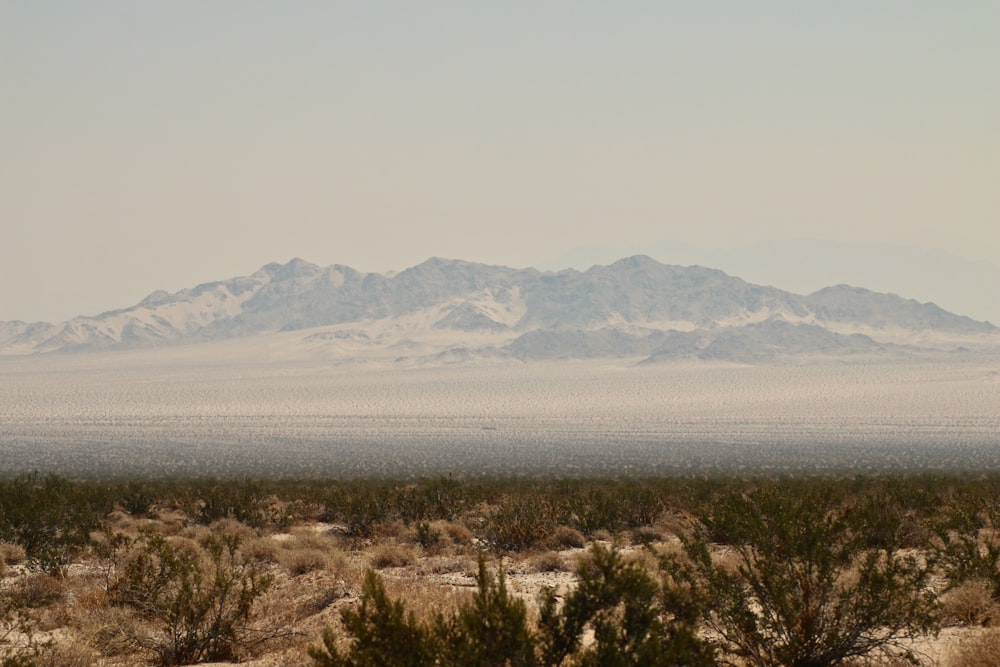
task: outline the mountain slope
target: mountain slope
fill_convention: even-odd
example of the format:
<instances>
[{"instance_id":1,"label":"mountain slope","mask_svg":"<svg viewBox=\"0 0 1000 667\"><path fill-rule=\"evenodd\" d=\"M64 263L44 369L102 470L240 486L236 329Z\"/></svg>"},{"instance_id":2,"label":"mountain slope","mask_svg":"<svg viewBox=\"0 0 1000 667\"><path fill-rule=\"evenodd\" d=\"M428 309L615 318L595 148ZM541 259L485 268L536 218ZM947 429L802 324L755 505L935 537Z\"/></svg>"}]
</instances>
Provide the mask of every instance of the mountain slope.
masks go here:
<instances>
[{"instance_id":1,"label":"mountain slope","mask_svg":"<svg viewBox=\"0 0 1000 667\"><path fill-rule=\"evenodd\" d=\"M892 343L928 339L929 331L944 349L973 341L996 345L998 331L994 326L950 313L935 306L846 286L829 287L804 297L752 284L713 269L664 265L640 255L583 271L541 272L434 258L394 275L363 273L339 264L324 268L295 258L286 264L268 264L251 275L204 284L172 294L154 292L133 307L57 324L0 322L0 354L130 348L221 340L272 332L310 330L298 340L313 351L345 358L363 351L382 350L397 357L449 358L510 357L524 360L561 358L638 356L651 361L691 357L735 361L768 361L782 356L884 354L903 351Z\"/></svg>"}]
</instances>

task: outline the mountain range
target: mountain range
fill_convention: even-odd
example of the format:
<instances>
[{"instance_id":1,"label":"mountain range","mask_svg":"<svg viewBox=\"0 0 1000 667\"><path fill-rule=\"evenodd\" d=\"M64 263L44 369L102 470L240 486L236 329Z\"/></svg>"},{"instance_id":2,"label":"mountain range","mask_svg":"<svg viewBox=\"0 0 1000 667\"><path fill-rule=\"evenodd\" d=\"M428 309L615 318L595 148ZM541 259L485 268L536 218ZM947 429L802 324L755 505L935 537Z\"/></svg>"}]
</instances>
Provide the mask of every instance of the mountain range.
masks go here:
<instances>
[{"instance_id":1,"label":"mountain range","mask_svg":"<svg viewBox=\"0 0 1000 667\"><path fill-rule=\"evenodd\" d=\"M805 296L750 283L712 268L664 265L646 256L635 256L585 270L538 271L435 258L395 274L364 273L342 265L323 267L298 259L266 265L250 275L201 285L174 293L156 291L132 307L59 323L0 322L0 355L123 349L208 342L282 333L286 342L326 358L447 361L506 358L525 360L634 357L646 363L683 359L759 362L807 356L907 355L922 351L1000 347L1000 328L948 312L934 305L845 285L830 286Z\"/></svg>"}]
</instances>

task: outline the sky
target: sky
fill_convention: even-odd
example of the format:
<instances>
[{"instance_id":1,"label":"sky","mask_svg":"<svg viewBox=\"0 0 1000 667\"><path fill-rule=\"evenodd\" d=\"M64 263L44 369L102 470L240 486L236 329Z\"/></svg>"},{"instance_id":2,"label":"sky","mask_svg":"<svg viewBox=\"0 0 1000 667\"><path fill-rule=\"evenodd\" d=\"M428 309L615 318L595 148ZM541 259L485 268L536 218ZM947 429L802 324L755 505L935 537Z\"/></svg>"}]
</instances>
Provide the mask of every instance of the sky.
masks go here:
<instances>
[{"instance_id":1,"label":"sky","mask_svg":"<svg viewBox=\"0 0 1000 667\"><path fill-rule=\"evenodd\" d=\"M802 238L846 244L891 244L942 252L971 261L1000 263L1000 2L979 0L950 3L913 0L703 2L566 0L490 2L175 0L168 2L35 0L0 3L0 320L55 321L134 304L147 294L250 273L265 263L299 257L321 265L338 263L369 271L399 270L436 256L518 266L539 265L583 247L643 247L671 240L709 249Z\"/></svg>"}]
</instances>

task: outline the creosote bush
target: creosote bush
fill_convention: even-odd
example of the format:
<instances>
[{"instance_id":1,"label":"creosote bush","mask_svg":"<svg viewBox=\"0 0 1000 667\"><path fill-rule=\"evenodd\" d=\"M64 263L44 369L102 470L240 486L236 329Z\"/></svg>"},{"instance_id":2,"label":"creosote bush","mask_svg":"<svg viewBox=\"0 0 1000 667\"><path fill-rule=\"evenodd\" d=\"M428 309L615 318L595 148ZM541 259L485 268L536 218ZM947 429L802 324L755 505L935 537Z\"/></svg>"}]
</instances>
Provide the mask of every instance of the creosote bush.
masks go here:
<instances>
[{"instance_id":1,"label":"creosote bush","mask_svg":"<svg viewBox=\"0 0 1000 667\"><path fill-rule=\"evenodd\" d=\"M813 479L571 479L277 480L75 481L36 474L0 479L0 558L8 567L0 589L17 599L17 613L6 612L7 627L69 630L103 658L172 661L245 658L266 635L260 612L285 622L285 611L303 618L335 601L347 607L360 585L356 564L413 566L388 576L388 590L406 601L398 626L416 633L433 664L476 664L468 644L488 640L458 622L465 607L504 620L500 634L520 637L511 664L647 664L703 664L778 665L857 665L905 659L908 639L934 631L935 595L947 622L971 626L994 623L1000 595L1000 478L925 477ZM412 581L427 573L472 571L475 551L527 560L528 569L571 568L577 556L560 558L545 551L580 547L593 540L631 544L631 553L582 553L578 583L521 621L499 573L480 573L481 608L475 608L469 591L446 599L434 580ZM375 638L393 606L367 587L369 628ZM93 564L105 554L104 585L94 597L79 588L99 580L75 564ZM335 644L344 659L359 659L351 647L363 643L349 632ZM80 602L90 597L99 625L84 630ZM303 603L297 589L318 583L321 595ZM271 573L282 587L262 599ZM253 602L241 607L244 586ZM672 543L643 548L662 537ZM374 547L388 543L384 558ZM36 577L27 588L20 578ZM293 536L272 539L277 531Z\"/></svg>"},{"instance_id":2,"label":"creosote bush","mask_svg":"<svg viewBox=\"0 0 1000 667\"><path fill-rule=\"evenodd\" d=\"M696 609L680 596L673 595L639 563L624 560L619 551L594 544L588 557L581 561L578 584L559 606L554 591L543 593L538 632L539 665L561 665L566 663L583 666L668 665L708 666L715 664L714 648L697 634ZM583 640L588 628L593 634L593 641L585 647Z\"/></svg>"},{"instance_id":3,"label":"creosote bush","mask_svg":"<svg viewBox=\"0 0 1000 667\"><path fill-rule=\"evenodd\" d=\"M704 623L719 640L720 651L757 667L819 667L839 665L875 655L917 663L909 648L909 640L935 631L937 604L928 586L931 569L917 557L900 553L890 539L893 531L880 532L880 540L873 544L865 513L852 513L834 503L823 489L794 494L772 485L747 494L725 497L704 521L705 533L724 537L735 553L735 566L723 566L712 559L708 544L701 536L685 537L686 559L664 557L664 565L676 587L694 600Z\"/></svg>"},{"instance_id":4,"label":"creosote bush","mask_svg":"<svg viewBox=\"0 0 1000 667\"><path fill-rule=\"evenodd\" d=\"M158 626L158 633L150 645L161 665L180 665L212 660L232 660L247 645L267 638L271 632L262 631L254 632L251 626L255 602L269 587L271 579L258 571L254 562L243 558L239 552L240 538L234 535L219 531L205 538L203 547L186 538L168 539L154 533L146 533L137 540L109 580L108 596L112 603L132 608ZM135 645L143 647L145 637L134 637Z\"/></svg>"},{"instance_id":5,"label":"creosote bush","mask_svg":"<svg viewBox=\"0 0 1000 667\"><path fill-rule=\"evenodd\" d=\"M57 575L82 548L88 544L90 532L97 528L100 519L113 509L102 488L75 484L55 475L42 476L33 474L19 476L0 484L0 541L21 545L32 568Z\"/></svg>"},{"instance_id":6,"label":"creosote bush","mask_svg":"<svg viewBox=\"0 0 1000 667\"><path fill-rule=\"evenodd\" d=\"M596 545L580 571L580 584L560 604L552 591L543 597L541 615L535 630L529 625L525 603L508 592L502 570L493 576L480 556L476 580L478 589L469 603L461 605L453 614L439 613L428 622L419 622L400 600L390 600L380 579L371 570L367 573L359 607L342 611L343 625L351 641L341 643L331 628L324 632L321 645L308 649L315 667L420 666L430 665L534 667L544 665L612 666L623 665L714 665L712 648L695 634L694 615L683 605L668 605L672 598L662 595L658 580L641 567L623 560L617 551ZM584 647L584 635L591 631L595 641Z\"/></svg>"}]
</instances>

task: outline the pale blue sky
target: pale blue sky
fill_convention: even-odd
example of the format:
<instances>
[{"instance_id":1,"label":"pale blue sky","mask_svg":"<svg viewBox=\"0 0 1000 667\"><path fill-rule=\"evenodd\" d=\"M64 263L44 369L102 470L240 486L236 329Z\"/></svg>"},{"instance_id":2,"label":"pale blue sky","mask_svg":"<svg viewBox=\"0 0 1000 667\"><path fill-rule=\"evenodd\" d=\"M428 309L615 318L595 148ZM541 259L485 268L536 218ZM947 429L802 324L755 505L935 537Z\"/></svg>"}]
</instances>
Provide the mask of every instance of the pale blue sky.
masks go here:
<instances>
[{"instance_id":1,"label":"pale blue sky","mask_svg":"<svg viewBox=\"0 0 1000 667\"><path fill-rule=\"evenodd\" d=\"M1000 252L1000 5L995 1L696 2L432 2L66 1L0 2L0 320L60 319L133 304L155 288L171 290L252 271L263 263L299 256L319 264L344 263L365 270L402 269L433 255L521 266L540 263L583 245L640 246L670 239L708 247L805 237L850 243L895 243L996 262Z\"/></svg>"}]
</instances>

